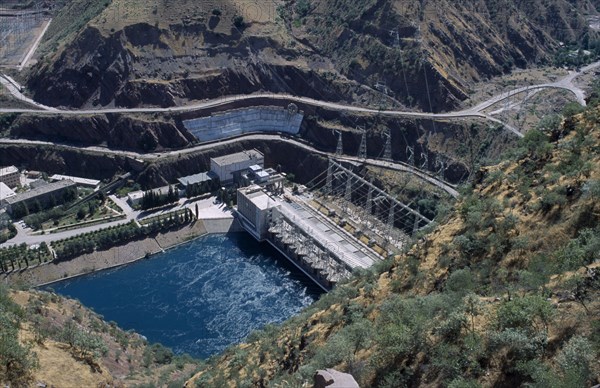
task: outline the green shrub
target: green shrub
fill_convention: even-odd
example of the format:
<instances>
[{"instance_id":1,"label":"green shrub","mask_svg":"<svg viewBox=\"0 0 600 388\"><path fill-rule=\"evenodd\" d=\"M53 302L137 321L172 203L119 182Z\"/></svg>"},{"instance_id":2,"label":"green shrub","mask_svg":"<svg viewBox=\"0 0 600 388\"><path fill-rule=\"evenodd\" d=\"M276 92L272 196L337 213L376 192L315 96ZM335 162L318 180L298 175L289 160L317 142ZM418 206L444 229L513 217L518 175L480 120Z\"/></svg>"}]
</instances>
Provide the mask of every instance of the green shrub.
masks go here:
<instances>
[{"instance_id":1,"label":"green shrub","mask_svg":"<svg viewBox=\"0 0 600 388\"><path fill-rule=\"evenodd\" d=\"M174 354L172 350L163 346L163 345L157 343L152 345L151 348L153 355L154 360L157 364L161 364L165 365L171 363L172 359L173 361Z\"/></svg>"},{"instance_id":2,"label":"green shrub","mask_svg":"<svg viewBox=\"0 0 600 388\"><path fill-rule=\"evenodd\" d=\"M581 336L573 336L563 348L557 356L555 360L564 376L564 380L572 387L579 387L588 386L592 377L591 370L592 363L597 362L597 353L593 348L591 343L585 338Z\"/></svg>"},{"instance_id":3,"label":"green shrub","mask_svg":"<svg viewBox=\"0 0 600 388\"><path fill-rule=\"evenodd\" d=\"M496 324L500 330L509 329L522 329L528 331L538 331L546 329L554 314L554 310L551 304L542 297L537 295L530 295L523 297L516 297L512 300L506 301L500 305L497 311Z\"/></svg>"}]
</instances>

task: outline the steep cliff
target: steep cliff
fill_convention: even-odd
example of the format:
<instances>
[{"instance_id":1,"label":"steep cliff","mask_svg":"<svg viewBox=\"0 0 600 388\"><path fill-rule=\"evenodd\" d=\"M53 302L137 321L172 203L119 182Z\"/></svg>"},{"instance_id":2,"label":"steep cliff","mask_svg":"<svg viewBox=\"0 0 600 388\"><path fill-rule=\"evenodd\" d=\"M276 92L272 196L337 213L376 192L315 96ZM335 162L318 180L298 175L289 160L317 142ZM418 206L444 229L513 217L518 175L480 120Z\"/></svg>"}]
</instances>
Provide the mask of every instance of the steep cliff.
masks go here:
<instances>
[{"instance_id":1,"label":"steep cliff","mask_svg":"<svg viewBox=\"0 0 600 388\"><path fill-rule=\"evenodd\" d=\"M161 1L148 8L141 0L125 2L115 0L54 54L48 54L31 72L27 84L35 99L52 106L172 106L186 100L207 98L262 90L289 93L328 100L340 100L376 104L402 104L435 111L449 109L465 97L470 83L519 67L550 61L559 45L559 41L592 43L595 39L588 29L584 14L594 14L597 4L589 0L570 2L563 0L525 2L469 0L460 4L446 0L424 1L414 3L392 0L373 0L359 4L349 1L304 0L251 4L238 0L228 0L214 6L182 0L174 4Z\"/></svg>"},{"instance_id":2,"label":"steep cliff","mask_svg":"<svg viewBox=\"0 0 600 388\"><path fill-rule=\"evenodd\" d=\"M10 135L15 137L46 140L86 145L103 145L114 148L147 151L161 150L167 148L181 148L190 144L194 139L181 124L170 120L157 118L150 121L144 118L114 114L91 115L83 117L79 116L53 116L29 114L22 114L11 124Z\"/></svg>"}]
</instances>

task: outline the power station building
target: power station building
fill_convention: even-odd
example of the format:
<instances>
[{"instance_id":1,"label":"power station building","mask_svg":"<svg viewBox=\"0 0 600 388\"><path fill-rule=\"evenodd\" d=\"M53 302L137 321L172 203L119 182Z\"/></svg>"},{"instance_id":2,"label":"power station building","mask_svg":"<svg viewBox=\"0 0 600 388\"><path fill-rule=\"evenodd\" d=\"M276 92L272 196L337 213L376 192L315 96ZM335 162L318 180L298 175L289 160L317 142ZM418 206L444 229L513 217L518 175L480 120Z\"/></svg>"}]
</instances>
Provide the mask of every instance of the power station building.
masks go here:
<instances>
[{"instance_id":1,"label":"power station building","mask_svg":"<svg viewBox=\"0 0 600 388\"><path fill-rule=\"evenodd\" d=\"M41 186L5 199L5 203L7 204L7 213L14 215L17 209L25 207L30 208L35 204L38 203L42 209L57 205L65 202L64 198L68 193L69 191L73 191L76 197L76 183L70 180L62 180L55 182L46 184Z\"/></svg>"},{"instance_id":2,"label":"power station building","mask_svg":"<svg viewBox=\"0 0 600 388\"><path fill-rule=\"evenodd\" d=\"M264 155L255 149L251 150L248 150L237 153L214 158L211 158L211 171L217 175L222 185L226 186L239 182L242 174L246 172L251 166L257 165L264 169Z\"/></svg>"}]
</instances>

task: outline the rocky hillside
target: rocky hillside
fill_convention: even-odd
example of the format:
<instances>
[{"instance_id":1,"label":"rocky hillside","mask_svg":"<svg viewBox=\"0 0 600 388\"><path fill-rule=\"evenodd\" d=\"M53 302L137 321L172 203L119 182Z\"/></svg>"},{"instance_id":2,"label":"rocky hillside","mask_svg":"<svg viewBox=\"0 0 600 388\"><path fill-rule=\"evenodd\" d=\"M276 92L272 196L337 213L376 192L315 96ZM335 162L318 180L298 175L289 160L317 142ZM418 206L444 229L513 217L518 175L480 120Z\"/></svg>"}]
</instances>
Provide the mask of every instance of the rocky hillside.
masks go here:
<instances>
[{"instance_id":1,"label":"rocky hillside","mask_svg":"<svg viewBox=\"0 0 600 388\"><path fill-rule=\"evenodd\" d=\"M271 326L249 336L246 343L229 349L213 360L197 375L186 383L186 387L229 386L298 386L311 381L316 369L332 368L352 374L362 386L395 387L401 386L496 387L583 387L600 383L599 355L600 344L600 109L597 105L580 114L569 116L547 133L531 130L504 163L480 171L473 187L464 190L462 199L448 219L420 240L407 252L356 276L280 327Z\"/></svg>"},{"instance_id":2,"label":"rocky hillside","mask_svg":"<svg viewBox=\"0 0 600 388\"><path fill-rule=\"evenodd\" d=\"M42 386L57 387L113 387L162 385L171 383L175 386L181 386L197 368L198 362L186 356L174 356L172 351L159 345L149 345L143 337L133 332L126 332L116 326L114 322L108 323L100 316L83 307L80 303L54 294L40 291L9 291L0 285L0 382L1 386L22 387Z\"/></svg>"},{"instance_id":3,"label":"rocky hillside","mask_svg":"<svg viewBox=\"0 0 600 388\"><path fill-rule=\"evenodd\" d=\"M473 82L508 71L514 66L523 67L538 63L551 62L560 42L583 42L586 47L595 42L595 36L588 29L585 14L596 14L597 2L590 0L567 1L563 0L519 2L504 0L470 0L460 3L443 0L412 2L393 0L371 0L358 3L348 0L288 0L258 3L241 0L225 0L215 4L190 0L158 1L149 6L142 0L113 0L101 6L88 0L77 0L62 9L56 17L63 22L63 30L51 31L43 47L46 54L28 76L27 87L36 100L52 106L172 106L187 101L263 90L289 93L327 100L353 101L377 105L406 105L433 111L449 109L465 98Z\"/></svg>"}]
</instances>

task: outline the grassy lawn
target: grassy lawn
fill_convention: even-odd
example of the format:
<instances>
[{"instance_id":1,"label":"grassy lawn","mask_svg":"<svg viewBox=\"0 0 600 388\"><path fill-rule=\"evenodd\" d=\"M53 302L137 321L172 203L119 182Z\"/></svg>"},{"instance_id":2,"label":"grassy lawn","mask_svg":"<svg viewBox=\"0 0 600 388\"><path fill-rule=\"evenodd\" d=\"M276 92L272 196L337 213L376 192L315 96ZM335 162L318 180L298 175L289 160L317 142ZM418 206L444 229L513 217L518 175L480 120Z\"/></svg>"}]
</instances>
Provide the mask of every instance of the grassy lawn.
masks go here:
<instances>
[{"instance_id":1,"label":"grassy lawn","mask_svg":"<svg viewBox=\"0 0 600 388\"><path fill-rule=\"evenodd\" d=\"M112 200L113 199L107 198L106 202L106 206L111 209L112 209L118 213L122 213L122 209Z\"/></svg>"},{"instance_id":2,"label":"grassy lawn","mask_svg":"<svg viewBox=\"0 0 600 388\"><path fill-rule=\"evenodd\" d=\"M121 198L126 197L129 193L140 190L140 187L138 183L131 185L126 185L116 190L116 195Z\"/></svg>"},{"instance_id":3,"label":"grassy lawn","mask_svg":"<svg viewBox=\"0 0 600 388\"><path fill-rule=\"evenodd\" d=\"M112 200L108 199L105 205L95 206L92 214L89 213L89 207L83 207L84 211L83 213L76 212L72 212L55 221L54 220L50 220L42 224L44 230L59 228L70 226L85 222L86 224L90 222L100 220L109 217L122 215L121 210ZM81 216L85 213L85 216Z\"/></svg>"}]
</instances>

